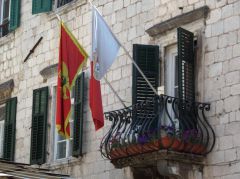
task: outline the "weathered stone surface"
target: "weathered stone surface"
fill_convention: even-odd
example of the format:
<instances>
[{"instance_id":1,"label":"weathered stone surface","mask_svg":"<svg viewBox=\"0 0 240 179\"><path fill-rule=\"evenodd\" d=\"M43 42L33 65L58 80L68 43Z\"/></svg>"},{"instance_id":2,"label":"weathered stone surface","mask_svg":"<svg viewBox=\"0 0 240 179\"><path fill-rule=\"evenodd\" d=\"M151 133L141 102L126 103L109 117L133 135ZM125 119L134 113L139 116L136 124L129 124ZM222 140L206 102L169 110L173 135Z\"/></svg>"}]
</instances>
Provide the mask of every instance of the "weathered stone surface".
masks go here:
<instances>
[{"instance_id":1,"label":"weathered stone surface","mask_svg":"<svg viewBox=\"0 0 240 179\"><path fill-rule=\"evenodd\" d=\"M207 6L205 6L200 8L184 14L178 16L168 20L155 25L145 31L151 36L161 35L163 33L174 28L176 28L187 23L188 23L192 22L201 18L206 18L209 10Z\"/></svg>"},{"instance_id":2,"label":"weathered stone surface","mask_svg":"<svg viewBox=\"0 0 240 179\"><path fill-rule=\"evenodd\" d=\"M44 79L47 79L53 76L57 75L57 70L58 64L54 64L54 65L49 66L41 70L40 73Z\"/></svg>"},{"instance_id":3,"label":"weathered stone surface","mask_svg":"<svg viewBox=\"0 0 240 179\"><path fill-rule=\"evenodd\" d=\"M7 99L11 97L11 93L13 89L14 85L14 83L13 79L10 80L5 82L1 84L0 85L0 104L4 103Z\"/></svg>"}]
</instances>

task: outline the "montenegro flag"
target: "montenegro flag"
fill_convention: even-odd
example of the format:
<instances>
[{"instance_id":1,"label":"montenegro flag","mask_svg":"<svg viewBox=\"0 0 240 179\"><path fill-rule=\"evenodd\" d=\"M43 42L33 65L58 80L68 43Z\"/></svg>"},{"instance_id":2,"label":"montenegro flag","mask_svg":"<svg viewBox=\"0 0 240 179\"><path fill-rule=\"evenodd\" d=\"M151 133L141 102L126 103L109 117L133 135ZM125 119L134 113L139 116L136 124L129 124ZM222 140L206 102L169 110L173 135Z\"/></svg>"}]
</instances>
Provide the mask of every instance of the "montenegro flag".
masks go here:
<instances>
[{"instance_id":1,"label":"montenegro flag","mask_svg":"<svg viewBox=\"0 0 240 179\"><path fill-rule=\"evenodd\" d=\"M66 138L70 138L70 132L69 119L71 115L71 99L70 94L71 90L75 84L75 81L78 75L86 61L88 56L84 49L80 45L77 40L73 35L62 22L61 24L61 32L60 39L59 56L58 71L57 94L57 102L56 119L56 123L57 129L60 134Z\"/></svg>"}]
</instances>

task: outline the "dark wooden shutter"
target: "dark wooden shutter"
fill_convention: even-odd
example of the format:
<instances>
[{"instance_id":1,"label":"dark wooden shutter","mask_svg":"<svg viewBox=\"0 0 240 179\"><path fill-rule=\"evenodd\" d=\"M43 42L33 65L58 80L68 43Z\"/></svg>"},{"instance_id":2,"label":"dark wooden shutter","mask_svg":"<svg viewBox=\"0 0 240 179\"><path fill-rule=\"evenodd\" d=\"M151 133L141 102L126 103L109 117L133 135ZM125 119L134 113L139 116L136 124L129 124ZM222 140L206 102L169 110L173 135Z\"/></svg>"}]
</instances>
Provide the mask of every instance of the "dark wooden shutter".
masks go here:
<instances>
[{"instance_id":1,"label":"dark wooden shutter","mask_svg":"<svg viewBox=\"0 0 240 179\"><path fill-rule=\"evenodd\" d=\"M15 147L15 141L16 123L16 115L17 97L7 100L6 105L6 115L5 122L4 127L5 125L4 136L3 154L3 158L10 161L14 161Z\"/></svg>"},{"instance_id":2,"label":"dark wooden shutter","mask_svg":"<svg viewBox=\"0 0 240 179\"><path fill-rule=\"evenodd\" d=\"M21 0L11 0L10 13L10 21L9 25L10 31L12 31L16 29L18 26L19 28L20 22L20 14Z\"/></svg>"},{"instance_id":3,"label":"dark wooden shutter","mask_svg":"<svg viewBox=\"0 0 240 179\"><path fill-rule=\"evenodd\" d=\"M47 126L48 105L48 87L44 87L44 88L37 89L33 91L33 98L32 117L32 121L31 142L31 148L30 163L33 164L42 164L45 162L46 154L46 146Z\"/></svg>"},{"instance_id":4,"label":"dark wooden shutter","mask_svg":"<svg viewBox=\"0 0 240 179\"><path fill-rule=\"evenodd\" d=\"M181 100L185 100L193 102L195 101L195 90L194 85L195 87L194 76L194 34L182 28L178 28L178 73L179 81L178 79L179 87L179 97Z\"/></svg>"},{"instance_id":5,"label":"dark wooden shutter","mask_svg":"<svg viewBox=\"0 0 240 179\"><path fill-rule=\"evenodd\" d=\"M178 74L179 96L179 100L180 98L179 107L179 122L180 129L184 131L185 130L196 129L197 127L197 121L195 113L195 104L194 106L195 98L195 88L194 61L194 34L182 28L178 28Z\"/></svg>"},{"instance_id":6,"label":"dark wooden shutter","mask_svg":"<svg viewBox=\"0 0 240 179\"><path fill-rule=\"evenodd\" d=\"M82 155L82 146L83 126L83 112L84 94L84 73L82 73L77 79L75 85L75 89L74 108L74 121L73 140L73 156L77 157Z\"/></svg>"},{"instance_id":7,"label":"dark wooden shutter","mask_svg":"<svg viewBox=\"0 0 240 179\"><path fill-rule=\"evenodd\" d=\"M32 0L32 14L36 14L44 12L48 12L52 10L52 0Z\"/></svg>"},{"instance_id":8,"label":"dark wooden shutter","mask_svg":"<svg viewBox=\"0 0 240 179\"><path fill-rule=\"evenodd\" d=\"M142 45L134 44L133 47L133 56L134 60L156 90L157 90L158 85L159 81L159 46L146 45ZM132 102L133 104L137 104L139 102L144 101L148 99L154 99L152 98L156 95L155 94L141 75L137 70L133 64L133 73ZM141 116L140 112L138 111L134 114L133 118L137 118ZM152 112L156 110L156 106L153 105L150 109L146 109L145 111L146 113L146 110L151 110Z\"/></svg>"}]
</instances>

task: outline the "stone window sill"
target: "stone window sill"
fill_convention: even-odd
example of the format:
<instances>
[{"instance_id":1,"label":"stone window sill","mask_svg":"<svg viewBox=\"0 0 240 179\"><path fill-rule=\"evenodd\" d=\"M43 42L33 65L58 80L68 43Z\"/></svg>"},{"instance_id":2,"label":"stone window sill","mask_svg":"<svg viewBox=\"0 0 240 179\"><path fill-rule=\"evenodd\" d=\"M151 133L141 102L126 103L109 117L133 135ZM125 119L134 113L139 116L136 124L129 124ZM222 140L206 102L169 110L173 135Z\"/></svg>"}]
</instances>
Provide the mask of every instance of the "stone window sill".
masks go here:
<instances>
[{"instance_id":1,"label":"stone window sill","mask_svg":"<svg viewBox=\"0 0 240 179\"><path fill-rule=\"evenodd\" d=\"M48 168L53 169L55 170L60 168L64 166L69 166L76 165L81 163L81 159L82 159L81 157L77 158L71 156L71 157L66 158L62 159L58 159L54 161L52 161L49 163L44 164L40 167L43 168Z\"/></svg>"},{"instance_id":2,"label":"stone window sill","mask_svg":"<svg viewBox=\"0 0 240 179\"><path fill-rule=\"evenodd\" d=\"M56 15L57 13L60 16L65 14L71 11L72 10L77 8L87 3L87 0L74 0L58 8L56 8L52 11L48 13L50 18L50 20L57 18Z\"/></svg>"},{"instance_id":3,"label":"stone window sill","mask_svg":"<svg viewBox=\"0 0 240 179\"><path fill-rule=\"evenodd\" d=\"M14 32L9 32L7 35L0 38L0 46L4 45L9 42L13 40L14 38Z\"/></svg>"}]
</instances>

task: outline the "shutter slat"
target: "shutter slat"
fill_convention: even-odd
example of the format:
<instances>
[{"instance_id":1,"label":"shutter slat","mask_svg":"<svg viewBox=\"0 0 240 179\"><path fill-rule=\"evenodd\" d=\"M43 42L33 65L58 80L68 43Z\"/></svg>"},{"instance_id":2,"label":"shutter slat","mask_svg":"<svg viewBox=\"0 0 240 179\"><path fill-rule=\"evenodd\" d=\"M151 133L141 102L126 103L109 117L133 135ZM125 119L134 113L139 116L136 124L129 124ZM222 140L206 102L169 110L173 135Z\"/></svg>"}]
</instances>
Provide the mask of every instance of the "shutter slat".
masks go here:
<instances>
[{"instance_id":1,"label":"shutter slat","mask_svg":"<svg viewBox=\"0 0 240 179\"><path fill-rule=\"evenodd\" d=\"M157 90L159 79L159 46L143 45L134 44L133 47L133 56L134 60L156 90ZM139 102L144 101L148 99L152 99L155 95L155 94L141 75L136 69L133 65L133 78L132 99L132 103L135 104ZM144 120L144 115L147 115L140 111L136 110L138 111L133 115L133 119L137 119L143 118ZM145 109L150 113L155 113L157 109L155 105L152 105L152 107L148 109Z\"/></svg>"},{"instance_id":2,"label":"shutter slat","mask_svg":"<svg viewBox=\"0 0 240 179\"><path fill-rule=\"evenodd\" d=\"M82 156L82 147L83 125L83 113L84 95L84 78L85 74L83 72L77 79L75 83L75 96L74 103L75 101L74 108L74 122L73 141L73 156L78 157L78 156Z\"/></svg>"},{"instance_id":3,"label":"shutter slat","mask_svg":"<svg viewBox=\"0 0 240 179\"><path fill-rule=\"evenodd\" d=\"M10 31L12 31L16 29L18 26L19 28L20 22L20 14L21 0L11 0L11 4L10 9L11 7L10 14L10 20L9 25Z\"/></svg>"},{"instance_id":4,"label":"shutter slat","mask_svg":"<svg viewBox=\"0 0 240 179\"><path fill-rule=\"evenodd\" d=\"M178 65L179 81L178 79L179 85L178 83L179 89L179 97L181 100L194 101L195 101L195 92L194 83L195 85L194 76L194 34L182 28L178 28Z\"/></svg>"},{"instance_id":5,"label":"shutter slat","mask_svg":"<svg viewBox=\"0 0 240 179\"><path fill-rule=\"evenodd\" d=\"M48 87L44 87L44 88L37 89L33 91L33 106L32 121L31 142L31 148L30 163L33 164L42 164L45 162L46 156L46 144L47 128L47 124L48 104Z\"/></svg>"},{"instance_id":6,"label":"shutter slat","mask_svg":"<svg viewBox=\"0 0 240 179\"><path fill-rule=\"evenodd\" d=\"M14 161L15 148L16 124L16 115L17 97L9 99L6 103L6 117L5 122L4 139L3 156L3 158L10 161Z\"/></svg>"}]
</instances>

